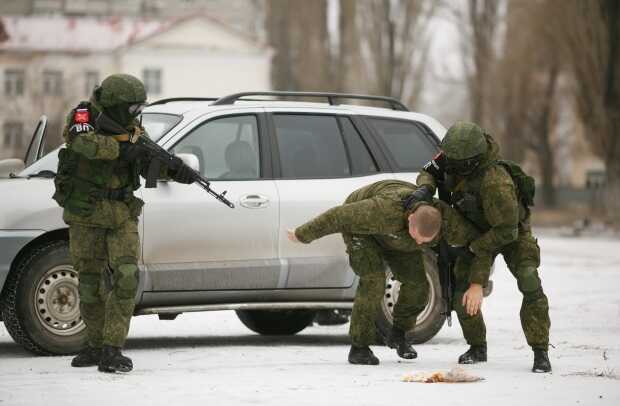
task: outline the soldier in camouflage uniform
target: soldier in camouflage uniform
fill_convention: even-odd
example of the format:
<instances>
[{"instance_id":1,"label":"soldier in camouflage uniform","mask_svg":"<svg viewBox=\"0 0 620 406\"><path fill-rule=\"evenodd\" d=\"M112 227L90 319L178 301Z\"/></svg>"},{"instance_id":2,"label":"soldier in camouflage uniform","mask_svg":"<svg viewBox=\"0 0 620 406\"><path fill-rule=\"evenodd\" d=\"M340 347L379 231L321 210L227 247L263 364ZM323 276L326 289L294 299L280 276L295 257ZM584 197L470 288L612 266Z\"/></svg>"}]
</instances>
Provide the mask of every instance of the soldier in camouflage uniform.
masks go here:
<instances>
[{"instance_id":1,"label":"soldier in camouflage uniform","mask_svg":"<svg viewBox=\"0 0 620 406\"><path fill-rule=\"evenodd\" d=\"M451 200L454 207L480 231L480 237L471 242L468 249L478 258L485 258L484 262L472 261L465 256L458 258L455 266L456 292L453 306L456 311L466 340L471 348L459 358L459 363L473 363L487 361L486 327L481 312L477 311L482 298L482 287L488 283L491 261L487 260L501 254L504 258L510 271L516 279L518 288L523 296L520 314L522 327L528 343L534 351L534 372L551 372L551 366L547 355L550 323L548 300L543 290L537 269L540 263L540 249L531 231L529 210L523 203L520 193L506 167L499 162L499 148L495 141L474 123L458 122L449 129L441 144L442 153L427 165L418 178L419 193L424 192L428 198L434 194L438 181L443 181L446 187L452 194Z\"/></svg>"},{"instance_id":2,"label":"soldier in camouflage uniform","mask_svg":"<svg viewBox=\"0 0 620 406\"><path fill-rule=\"evenodd\" d=\"M475 229L462 227L462 217L448 206L435 201L436 222L434 231L424 233L414 221L416 212L429 208L428 203L419 203L409 210L405 210L402 200L417 189L415 185L397 180L387 180L375 183L354 191L346 200L344 204L330 209L312 220L289 232L289 240L307 243L332 233L341 233L345 243L351 268L360 278L355 298L349 333L352 344L349 356L349 363L375 365L380 362L368 346L377 342L375 321L384 290L386 263L401 283L399 298L394 310L394 323L392 331L386 336L386 345L396 349L400 357L410 359L418 357L416 352L405 339L405 333L413 329L417 316L427 305L429 287L425 273L422 248L438 238L438 233L443 224L444 230L452 228L456 231L447 233L453 237L452 245L462 246L471 240Z\"/></svg>"},{"instance_id":3,"label":"soldier in camouflage uniform","mask_svg":"<svg viewBox=\"0 0 620 406\"><path fill-rule=\"evenodd\" d=\"M140 174L145 173L150 157L141 154L137 147L130 142L131 136L143 132L136 118L145 104L146 96L143 84L131 75L116 74L108 77L95 90L89 102L83 102L69 114L63 134L67 146L59 152L59 164L54 199L64 208L63 219L69 226L71 256L79 277L80 312L86 326L88 346L72 360L72 367L97 366L104 372L129 372L133 367L131 359L122 355L121 350L125 342L134 308L138 282L138 262L139 250L138 219L144 202L132 193L140 187ZM102 113L127 130L127 134L119 135L108 134L99 129L95 119ZM174 180L190 184L195 180L190 168L182 167L170 175Z\"/></svg>"}]
</instances>

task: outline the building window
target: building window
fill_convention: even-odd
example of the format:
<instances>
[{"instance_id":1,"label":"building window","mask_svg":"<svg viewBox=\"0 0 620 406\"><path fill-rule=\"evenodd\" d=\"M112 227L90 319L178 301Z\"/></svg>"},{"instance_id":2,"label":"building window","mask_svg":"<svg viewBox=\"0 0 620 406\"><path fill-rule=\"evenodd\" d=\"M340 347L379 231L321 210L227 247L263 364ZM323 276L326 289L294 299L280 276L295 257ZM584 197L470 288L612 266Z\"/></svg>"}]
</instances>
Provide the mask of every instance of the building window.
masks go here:
<instances>
[{"instance_id":1,"label":"building window","mask_svg":"<svg viewBox=\"0 0 620 406\"><path fill-rule=\"evenodd\" d=\"M43 72L43 91L45 95L51 95L55 96L62 95L62 72L54 70L47 70Z\"/></svg>"},{"instance_id":2,"label":"building window","mask_svg":"<svg viewBox=\"0 0 620 406\"><path fill-rule=\"evenodd\" d=\"M162 90L161 81L161 69L143 69L143 81L148 95L155 95L160 94Z\"/></svg>"},{"instance_id":3,"label":"building window","mask_svg":"<svg viewBox=\"0 0 620 406\"><path fill-rule=\"evenodd\" d=\"M14 96L23 95L24 92L25 74L24 70L18 69L6 69L4 76L4 88L6 96Z\"/></svg>"},{"instance_id":4,"label":"building window","mask_svg":"<svg viewBox=\"0 0 620 406\"><path fill-rule=\"evenodd\" d=\"M3 147L17 149L21 148L23 145L23 123L19 122L13 122L9 121L4 123L3 128Z\"/></svg>"},{"instance_id":5,"label":"building window","mask_svg":"<svg viewBox=\"0 0 620 406\"><path fill-rule=\"evenodd\" d=\"M86 71L85 74L85 93L86 95L90 95L93 91L95 87L99 85L99 72L95 71Z\"/></svg>"}]
</instances>

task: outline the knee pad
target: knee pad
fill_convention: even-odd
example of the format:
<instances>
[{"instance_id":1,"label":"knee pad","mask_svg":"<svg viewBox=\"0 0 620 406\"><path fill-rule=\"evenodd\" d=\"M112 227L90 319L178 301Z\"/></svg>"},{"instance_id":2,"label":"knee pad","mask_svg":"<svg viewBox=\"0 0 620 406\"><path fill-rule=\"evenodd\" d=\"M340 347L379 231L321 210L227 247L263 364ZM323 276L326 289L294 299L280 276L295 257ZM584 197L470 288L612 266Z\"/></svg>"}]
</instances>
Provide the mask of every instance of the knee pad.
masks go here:
<instances>
[{"instance_id":1,"label":"knee pad","mask_svg":"<svg viewBox=\"0 0 620 406\"><path fill-rule=\"evenodd\" d=\"M548 307L548 302L543 290L541 286L540 288L530 292L523 292L523 300L524 304L530 305L534 304L538 305L539 304L545 307Z\"/></svg>"},{"instance_id":2,"label":"knee pad","mask_svg":"<svg viewBox=\"0 0 620 406\"><path fill-rule=\"evenodd\" d=\"M116 279L115 287L116 295L122 299L133 299L136 293L138 284L138 267L134 264L122 264L117 267L115 271L115 281Z\"/></svg>"},{"instance_id":3,"label":"knee pad","mask_svg":"<svg viewBox=\"0 0 620 406\"><path fill-rule=\"evenodd\" d=\"M99 296L99 292L101 280L101 275L94 273L79 273L79 283L78 290L81 303L82 302L88 304L98 303L100 301Z\"/></svg>"},{"instance_id":4,"label":"knee pad","mask_svg":"<svg viewBox=\"0 0 620 406\"><path fill-rule=\"evenodd\" d=\"M525 295L536 292L536 291L541 289L541 284L536 267L522 267L517 273L517 281L519 290Z\"/></svg>"}]
</instances>

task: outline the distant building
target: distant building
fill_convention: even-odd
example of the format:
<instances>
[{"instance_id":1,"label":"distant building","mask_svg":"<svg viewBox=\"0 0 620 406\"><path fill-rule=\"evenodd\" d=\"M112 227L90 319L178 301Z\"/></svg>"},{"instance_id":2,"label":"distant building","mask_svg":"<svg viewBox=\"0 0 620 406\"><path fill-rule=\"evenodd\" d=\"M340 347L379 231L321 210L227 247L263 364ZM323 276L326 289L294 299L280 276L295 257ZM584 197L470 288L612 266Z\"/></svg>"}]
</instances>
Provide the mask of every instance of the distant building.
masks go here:
<instances>
[{"instance_id":1,"label":"distant building","mask_svg":"<svg viewBox=\"0 0 620 406\"><path fill-rule=\"evenodd\" d=\"M0 15L54 15L77 16L110 16L121 15L127 17L169 18L206 13L240 30L253 37L263 39L264 4L266 0L1 0L0 5Z\"/></svg>"},{"instance_id":2,"label":"distant building","mask_svg":"<svg viewBox=\"0 0 620 406\"><path fill-rule=\"evenodd\" d=\"M46 113L50 120L50 129L57 139L51 141L59 142L59 133L69 108L89 96L95 86L107 75L117 72L129 73L141 78L147 87L149 100L179 96L219 96L243 90L270 90L270 51L266 46L244 33L205 14L163 20L111 17L102 18L54 16L0 17L0 91L3 101L0 105L0 158L21 157L39 116Z\"/></svg>"}]
</instances>

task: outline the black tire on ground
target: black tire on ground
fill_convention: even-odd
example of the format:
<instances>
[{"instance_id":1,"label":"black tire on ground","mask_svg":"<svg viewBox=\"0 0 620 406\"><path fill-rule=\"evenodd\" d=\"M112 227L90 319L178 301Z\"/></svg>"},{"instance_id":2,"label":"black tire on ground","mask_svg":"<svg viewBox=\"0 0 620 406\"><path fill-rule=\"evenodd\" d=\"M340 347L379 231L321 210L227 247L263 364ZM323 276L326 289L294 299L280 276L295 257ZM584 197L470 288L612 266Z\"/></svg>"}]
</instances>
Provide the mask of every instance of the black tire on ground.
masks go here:
<instances>
[{"instance_id":1,"label":"black tire on ground","mask_svg":"<svg viewBox=\"0 0 620 406\"><path fill-rule=\"evenodd\" d=\"M415 328L407 333L408 340L415 344L420 344L429 340L433 337L441 330L446 318L444 314L445 304L442 299L441 288L435 257L433 253L427 252L425 256L425 263L427 278L430 286L429 293L429 302L426 308L419 316ZM386 280L386 288L378 318L377 324L383 335L386 335L392 327L393 321L392 313L395 300L398 296L400 283L392 277L391 271L387 273Z\"/></svg>"},{"instance_id":2,"label":"black tire on ground","mask_svg":"<svg viewBox=\"0 0 620 406\"><path fill-rule=\"evenodd\" d=\"M40 355L63 355L77 353L86 343L84 325L79 314L79 300L77 296L78 277L71 264L67 241L55 241L44 244L33 249L17 264L10 274L5 284L4 291L0 304L0 309L5 326L12 338L26 349Z\"/></svg>"},{"instance_id":3,"label":"black tire on ground","mask_svg":"<svg viewBox=\"0 0 620 406\"><path fill-rule=\"evenodd\" d=\"M317 312L310 310L292 309L290 310L237 310L236 313L242 323L251 330L262 335L293 335L303 330L311 324Z\"/></svg>"}]
</instances>

